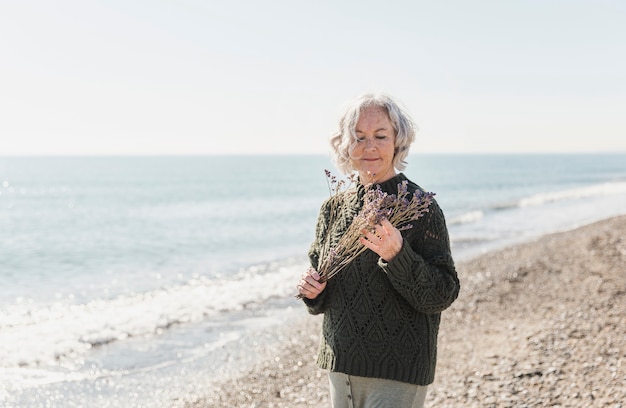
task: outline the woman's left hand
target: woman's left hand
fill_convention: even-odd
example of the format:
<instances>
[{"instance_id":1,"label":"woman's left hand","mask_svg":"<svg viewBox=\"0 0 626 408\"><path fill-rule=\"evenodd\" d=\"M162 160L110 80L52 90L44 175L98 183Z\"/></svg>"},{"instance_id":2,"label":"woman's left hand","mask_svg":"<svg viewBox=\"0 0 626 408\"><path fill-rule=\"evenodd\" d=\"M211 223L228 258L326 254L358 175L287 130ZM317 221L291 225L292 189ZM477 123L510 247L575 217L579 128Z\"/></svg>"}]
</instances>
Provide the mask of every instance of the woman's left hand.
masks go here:
<instances>
[{"instance_id":1,"label":"woman's left hand","mask_svg":"<svg viewBox=\"0 0 626 408\"><path fill-rule=\"evenodd\" d=\"M390 261L399 253L402 247L403 239L400 231L391 224L387 219L383 219L381 223L376 226L374 231L362 230L363 236L359 239L362 244L376 253L385 261Z\"/></svg>"}]
</instances>

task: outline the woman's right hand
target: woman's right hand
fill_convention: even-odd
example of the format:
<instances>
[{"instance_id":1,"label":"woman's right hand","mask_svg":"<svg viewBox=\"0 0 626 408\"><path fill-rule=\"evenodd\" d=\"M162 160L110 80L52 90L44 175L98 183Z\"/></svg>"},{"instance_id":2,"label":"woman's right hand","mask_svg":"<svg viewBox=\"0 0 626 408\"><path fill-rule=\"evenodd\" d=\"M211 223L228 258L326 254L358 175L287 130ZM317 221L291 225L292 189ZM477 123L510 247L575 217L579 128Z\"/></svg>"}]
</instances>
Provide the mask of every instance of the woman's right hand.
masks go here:
<instances>
[{"instance_id":1,"label":"woman's right hand","mask_svg":"<svg viewBox=\"0 0 626 408\"><path fill-rule=\"evenodd\" d=\"M304 297L310 299L314 299L324 290L326 286L326 282L319 282L320 276L318 272L310 266L302 276L302 278L297 285L298 293Z\"/></svg>"}]
</instances>

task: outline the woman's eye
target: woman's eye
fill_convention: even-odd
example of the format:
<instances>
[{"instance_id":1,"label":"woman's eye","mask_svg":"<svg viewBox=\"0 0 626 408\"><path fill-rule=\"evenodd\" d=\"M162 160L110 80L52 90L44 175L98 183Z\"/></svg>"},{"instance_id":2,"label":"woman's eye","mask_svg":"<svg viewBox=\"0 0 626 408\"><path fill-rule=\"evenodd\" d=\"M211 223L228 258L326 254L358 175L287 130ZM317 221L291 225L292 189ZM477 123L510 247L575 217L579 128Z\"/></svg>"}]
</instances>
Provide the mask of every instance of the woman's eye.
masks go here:
<instances>
[{"instance_id":1,"label":"woman's eye","mask_svg":"<svg viewBox=\"0 0 626 408\"><path fill-rule=\"evenodd\" d=\"M387 136L383 135L378 135L377 134L376 139L383 140L387 138Z\"/></svg>"}]
</instances>

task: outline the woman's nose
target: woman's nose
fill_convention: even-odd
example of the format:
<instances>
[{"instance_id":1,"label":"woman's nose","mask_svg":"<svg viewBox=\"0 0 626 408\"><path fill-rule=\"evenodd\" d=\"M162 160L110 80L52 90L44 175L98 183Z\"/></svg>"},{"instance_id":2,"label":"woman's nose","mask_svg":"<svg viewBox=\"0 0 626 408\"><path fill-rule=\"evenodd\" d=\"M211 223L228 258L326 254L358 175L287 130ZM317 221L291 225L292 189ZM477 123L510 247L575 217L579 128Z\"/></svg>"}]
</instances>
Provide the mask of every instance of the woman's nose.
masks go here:
<instances>
[{"instance_id":1,"label":"woman's nose","mask_svg":"<svg viewBox=\"0 0 626 408\"><path fill-rule=\"evenodd\" d=\"M365 147L368 148L373 148L377 146L376 140L372 139L366 139L365 142Z\"/></svg>"}]
</instances>

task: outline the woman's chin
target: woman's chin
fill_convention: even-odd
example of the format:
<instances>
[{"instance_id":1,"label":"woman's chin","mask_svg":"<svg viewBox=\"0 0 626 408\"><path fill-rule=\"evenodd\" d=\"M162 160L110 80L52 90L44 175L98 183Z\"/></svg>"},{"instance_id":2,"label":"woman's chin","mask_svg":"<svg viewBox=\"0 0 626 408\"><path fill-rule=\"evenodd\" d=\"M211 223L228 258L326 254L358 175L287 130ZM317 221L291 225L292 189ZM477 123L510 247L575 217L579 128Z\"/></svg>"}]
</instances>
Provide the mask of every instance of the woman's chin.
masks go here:
<instances>
[{"instance_id":1,"label":"woman's chin","mask_svg":"<svg viewBox=\"0 0 626 408\"><path fill-rule=\"evenodd\" d=\"M376 166L371 166L369 167L363 166L363 168L359 170L360 180L365 183L381 182L391 178L395 175L395 172L381 169Z\"/></svg>"}]
</instances>

